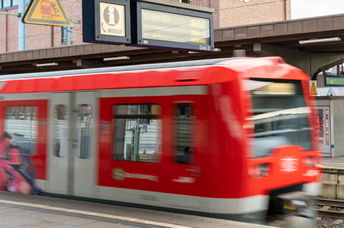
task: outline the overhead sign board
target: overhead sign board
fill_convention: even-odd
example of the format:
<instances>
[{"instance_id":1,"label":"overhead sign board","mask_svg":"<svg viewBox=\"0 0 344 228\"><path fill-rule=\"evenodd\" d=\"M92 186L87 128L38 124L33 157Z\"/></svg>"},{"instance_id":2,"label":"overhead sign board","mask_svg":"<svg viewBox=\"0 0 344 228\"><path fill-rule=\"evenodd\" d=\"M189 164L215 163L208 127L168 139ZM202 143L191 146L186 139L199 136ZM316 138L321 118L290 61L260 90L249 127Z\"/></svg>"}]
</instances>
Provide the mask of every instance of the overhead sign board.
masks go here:
<instances>
[{"instance_id":1,"label":"overhead sign board","mask_svg":"<svg viewBox=\"0 0 344 228\"><path fill-rule=\"evenodd\" d=\"M212 14L207 12L203 12L195 10L178 8L172 6L160 5L148 2L138 2L136 2L136 12L132 14L137 15L136 20L137 27L135 28L137 36L137 44L141 46L150 46L174 48L181 49L205 51L210 51L214 49L214 40L213 27Z\"/></svg>"},{"instance_id":2,"label":"overhead sign board","mask_svg":"<svg viewBox=\"0 0 344 228\"><path fill-rule=\"evenodd\" d=\"M65 12L61 3L60 0L33 0L30 4L23 17L22 20L23 23L38 24L46 25L65 26L70 26L70 20Z\"/></svg>"},{"instance_id":3,"label":"overhead sign board","mask_svg":"<svg viewBox=\"0 0 344 228\"><path fill-rule=\"evenodd\" d=\"M130 1L124 0L96 0L92 1L88 0L83 0L83 42L106 43L131 43L130 18Z\"/></svg>"},{"instance_id":4,"label":"overhead sign board","mask_svg":"<svg viewBox=\"0 0 344 228\"><path fill-rule=\"evenodd\" d=\"M325 75L325 86L344 86L344 77L342 76L329 75Z\"/></svg>"},{"instance_id":5,"label":"overhead sign board","mask_svg":"<svg viewBox=\"0 0 344 228\"><path fill-rule=\"evenodd\" d=\"M172 49L176 49L200 51L214 51L214 38L212 10L208 8L179 3L170 2L162 0L82 0L83 16L83 42L123 44L135 46L155 47Z\"/></svg>"}]
</instances>

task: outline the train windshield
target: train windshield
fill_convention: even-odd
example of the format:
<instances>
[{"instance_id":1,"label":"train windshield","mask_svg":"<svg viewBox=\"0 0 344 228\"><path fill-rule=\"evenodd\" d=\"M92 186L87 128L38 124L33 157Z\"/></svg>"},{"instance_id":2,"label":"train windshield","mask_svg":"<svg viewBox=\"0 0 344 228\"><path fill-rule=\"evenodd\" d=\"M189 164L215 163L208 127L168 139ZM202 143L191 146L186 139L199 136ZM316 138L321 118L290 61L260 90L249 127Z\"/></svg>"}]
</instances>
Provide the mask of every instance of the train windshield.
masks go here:
<instances>
[{"instance_id":1,"label":"train windshield","mask_svg":"<svg viewBox=\"0 0 344 228\"><path fill-rule=\"evenodd\" d=\"M299 81L281 80L282 81L272 80L268 81L264 80L255 79L246 81L246 88L251 92L253 108L252 115L248 119L254 122L253 140L254 152L254 157L264 157L272 153L273 149L277 147L289 145L296 145L301 146L304 151L312 150L309 116L310 109L306 105L304 95Z\"/></svg>"}]
</instances>

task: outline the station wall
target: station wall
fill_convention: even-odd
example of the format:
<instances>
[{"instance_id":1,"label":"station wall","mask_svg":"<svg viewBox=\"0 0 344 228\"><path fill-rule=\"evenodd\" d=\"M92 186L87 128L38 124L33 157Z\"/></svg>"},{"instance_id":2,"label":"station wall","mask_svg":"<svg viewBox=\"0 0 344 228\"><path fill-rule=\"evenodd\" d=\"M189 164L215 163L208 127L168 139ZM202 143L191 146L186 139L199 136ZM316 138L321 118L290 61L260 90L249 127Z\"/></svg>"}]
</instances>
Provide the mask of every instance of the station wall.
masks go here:
<instances>
[{"instance_id":1,"label":"station wall","mask_svg":"<svg viewBox=\"0 0 344 228\"><path fill-rule=\"evenodd\" d=\"M234 0L190 0L190 4L211 8L215 10L213 17L214 19L214 28L226 27L260 23L278 21L284 20L290 18L290 0ZM26 50L40 49L65 46L68 44L62 42L62 27L55 26L33 25L26 24ZM6 26L0 26L0 54L2 53L18 51L18 17L11 15L0 15L0 24ZM66 12L73 23L73 41L70 45L76 45L83 44L82 39L82 0L60 0ZM0 11L6 11L12 13L16 13L19 7L15 6L14 7L3 9L0 8ZM179 0L169 0L172 2L182 2Z\"/></svg>"}]
</instances>

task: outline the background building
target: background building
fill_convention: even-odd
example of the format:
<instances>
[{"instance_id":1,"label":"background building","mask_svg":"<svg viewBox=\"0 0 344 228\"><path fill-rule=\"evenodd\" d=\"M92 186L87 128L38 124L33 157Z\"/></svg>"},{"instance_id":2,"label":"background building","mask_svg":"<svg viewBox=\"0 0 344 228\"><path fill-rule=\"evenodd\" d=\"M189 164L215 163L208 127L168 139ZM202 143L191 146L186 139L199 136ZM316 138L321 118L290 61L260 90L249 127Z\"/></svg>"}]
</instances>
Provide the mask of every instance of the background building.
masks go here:
<instances>
[{"instance_id":1,"label":"background building","mask_svg":"<svg viewBox=\"0 0 344 228\"><path fill-rule=\"evenodd\" d=\"M27 50L66 46L68 43L67 36L67 31L70 30L69 41L70 44L82 44L82 27L81 23L82 17L82 13L81 0L60 0L73 25L69 29L65 27L53 26L38 25L26 24L26 45L25 49ZM0 15L0 53L18 51L18 23L21 19L16 16L12 15ZM5 12L14 13L18 13L18 0L0 0L0 11ZM26 3L29 4L30 0L26 0Z\"/></svg>"},{"instance_id":2,"label":"background building","mask_svg":"<svg viewBox=\"0 0 344 228\"><path fill-rule=\"evenodd\" d=\"M214 27L219 28L274 22L316 16L344 13L344 5L341 0L329 0L325 1L321 0L165 0L173 2L181 2L215 9L214 18ZM65 10L72 22L71 28L54 26L34 25L26 24L25 41L25 50L39 49L72 45L82 44L82 0L60 0ZM18 4L20 0L0 0L0 29L0 53L13 52L18 50L18 24L21 20L17 16L1 14L4 13L16 14L18 11ZM25 0L28 6L30 0Z\"/></svg>"},{"instance_id":3,"label":"background building","mask_svg":"<svg viewBox=\"0 0 344 228\"><path fill-rule=\"evenodd\" d=\"M235 26L260 23L279 21L285 20L290 18L290 0L170 0L173 2L188 2L190 4L207 7L215 9L214 18L214 28ZM71 44L71 45L82 44L82 0L60 0L65 10L72 22L71 28L52 26L26 24L26 39L25 50L38 49L65 46ZM4 15L0 14L0 47L0 53L18 51L18 23L21 19L13 15ZM0 11L14 14L18 12L18 0L0 0ZM27 6L31 0L26 0Z\"/></svg>"},{"instance_id":4,"label":"background building","mask_svg":"<svg viewBox=\"0 0 344 228\"><path fill-rule=\"evenodd\" d=\"M344 5L342 0L329 0L323 1L325 0L291 0L291 19L295 19L312 17L327 16L325 15L343 14L344 12Z\"/></svg>"}]
</instances>

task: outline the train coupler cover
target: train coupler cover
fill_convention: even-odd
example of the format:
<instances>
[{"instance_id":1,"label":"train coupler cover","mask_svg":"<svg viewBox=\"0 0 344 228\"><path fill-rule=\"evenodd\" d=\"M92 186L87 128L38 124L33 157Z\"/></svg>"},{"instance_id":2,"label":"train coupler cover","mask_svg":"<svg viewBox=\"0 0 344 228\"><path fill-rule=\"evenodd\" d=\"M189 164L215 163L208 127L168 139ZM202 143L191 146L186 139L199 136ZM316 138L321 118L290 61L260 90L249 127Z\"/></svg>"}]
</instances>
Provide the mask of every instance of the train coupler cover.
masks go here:
<instances>
[{"instance_id":1,"label":"train coupler cover","mask_svg":"<svg viewBox=\"0 0 344 228\"><path fill-rule=\"evenodd\" d=\"M296 192L285 193L283 194L277 195L275 199L273 204L274 206L274 210L275 210L281 213L279 214L288 215L294 215L303 217L308 218L312 218L316 217L316 210L314 210L313 206L313 202L315 199L315 197L310 195L305 192L301 191Z\"/></svg>"}]
</instances>

